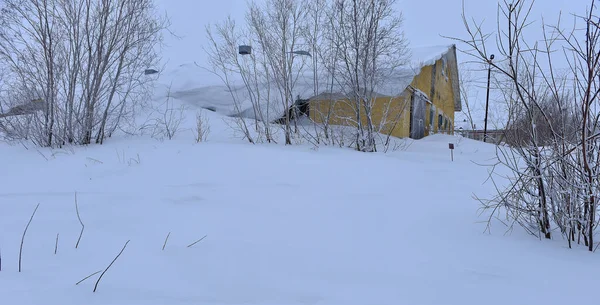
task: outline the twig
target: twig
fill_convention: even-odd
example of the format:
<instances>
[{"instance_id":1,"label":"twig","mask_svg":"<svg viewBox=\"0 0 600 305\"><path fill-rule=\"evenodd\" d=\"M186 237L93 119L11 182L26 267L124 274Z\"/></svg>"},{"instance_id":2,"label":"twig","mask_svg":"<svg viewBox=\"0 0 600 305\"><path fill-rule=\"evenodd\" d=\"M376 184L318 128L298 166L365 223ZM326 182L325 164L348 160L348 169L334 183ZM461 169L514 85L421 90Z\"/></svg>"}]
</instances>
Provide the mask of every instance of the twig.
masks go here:
<instances>
[{"instance_id":1,"label":"twig","mask_svg":"<svg viewBox=\"0 0 600 305\"><path fill-rule=\"evenodd\" d=\"M100 281L103 276L107 271L119 257L124 251L127 245L130 241L131 240L128 240L123 247L119 253L107 267L101 274L95 284L93 292L96 292L98 285Z\"/></svg>"},{"instance_id":2,"label":"twig","mask_svg":"<svg viewBox=\"0 0 600 305\"><path fill-rule=\"evenodd\" d=\"M599 246L600 248L600 243L598 243L593 251L594 254L598 248Z\"/></svg>"},{"instance_id":3,"label":"twig","mask_svg":"<svg viewBox=\"0 0 600 305\"><path fill-rule=\"evenodd\" d=\"M80 215L78 207L77 194L76 192L75 194L75 203L77 216L82 228L81 229L80 234L75 247L77 249L79 244L82 237L83 231L84 233L85 226L82 221Z\"/></svg>"},{"instance_id":4,"label":"twig","mask_svg":"<svg viewBox=\"0 0 600 305\"><path fill-rule=\"evenodd\" d=\"M58 232L56 236L55 249L54 253L55 255L57 254L58 244L59 238L59 234Z\"/></svg>"},{"instance_id":5,"label":"twig","mask_svg":"<svg viewBox=\"0 0 600 305\"><path fill-rule=\"evenodd\" d=\"M169 232L165 239L162 249L163 250L165 249L167 242L171 232Z\"/></svg>"},{"instance_id":6,"label":"twig","mask_svg":"<svg viewBox=\"0 0 600 305\"><path fill-rule=\"evenodd\" d=\"M41 151L37 150L36 150L46 161L50 161L49 160Z\"/></svg>"},{"instance_id":7,"label":"twig","mask_svg":"<svg viewBox=\"0 0 600 305\"><path fill-rule=\"evenodd\" d=\"M21 272L22 254L23 247L24 241L25 236L29 226L32 221L35 214L40 204L38 203L31 216L29 221L26 226L22 236L20 247L19 256L19 261L18 272Z\"/></svg>"},{"instance_id":8,"label":"twig","mask_svg":"<svg viewBox=\"0 0 600 305\"><path fill-rule=\"evenodd\" d=\"M87 158L87 159L96 163L103 164L104 164L103 162L94 158L88 157Z\"/></svg>"},{"instance_id":9,"label":"twig","mask_svg":"<svg viewBox=\"0 0 600 305\"><path fill-rule=\"evenodd\" d=\"M84 278L75 284L76 285L77 285L91 277L103 271L101 270L99 271L98 271Z\"/></svg>"},{"instance_id":10,"label":"twig","mask_svg":"<svg viewBox=\"0 0 600 305\"><path fill-rule=\"evenodd\" d=\"M207 235L204 236L200 239L191 244L187 246L188 248L193 246L194 245L198 243L207 237Z\"/></svg>"}]
</instances>

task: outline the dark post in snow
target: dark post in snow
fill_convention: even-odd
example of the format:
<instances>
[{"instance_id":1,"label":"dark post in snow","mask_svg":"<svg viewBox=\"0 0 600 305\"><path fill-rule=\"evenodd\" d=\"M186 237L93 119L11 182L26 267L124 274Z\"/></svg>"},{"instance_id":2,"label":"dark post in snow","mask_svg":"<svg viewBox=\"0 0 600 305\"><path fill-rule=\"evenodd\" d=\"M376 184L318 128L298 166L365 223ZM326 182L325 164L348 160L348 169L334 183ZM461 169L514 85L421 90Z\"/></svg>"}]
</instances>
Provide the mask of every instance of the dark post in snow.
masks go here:
<instances>
[{"instance_id":1,"label":"dark post in snow","mask_svg":"<svg viewBox=\"0 0 600 305\"><path fill-rule=\"evenodd\" d=\"M492 61L494 58L494 54L491 54L490 58L488 61L488 74L487 85L486 102L486 106L484 124L484 142L487 142L487 129L488 119L489 99L490 85Z\"/></svg>"},{"instance_id":2,"label":"dark post in snow","mask_svg":"<svg viewBox=\"0 0 600 305\"><path fill-rule=\"evenodd\" d=\"M453 155L454 145L453 143L449 143L449 148L451 152L451 159L453 162Z\"/></svg>"}]
</instances>

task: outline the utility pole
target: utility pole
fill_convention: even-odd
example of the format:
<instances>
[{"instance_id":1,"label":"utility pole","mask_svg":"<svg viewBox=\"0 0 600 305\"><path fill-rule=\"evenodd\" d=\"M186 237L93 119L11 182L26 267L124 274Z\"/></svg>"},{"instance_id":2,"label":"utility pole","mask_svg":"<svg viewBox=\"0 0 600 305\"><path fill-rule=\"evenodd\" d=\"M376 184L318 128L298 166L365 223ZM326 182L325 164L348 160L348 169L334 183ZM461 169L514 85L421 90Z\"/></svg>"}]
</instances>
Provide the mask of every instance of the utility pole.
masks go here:
<instances>
[{"instance_id":1,"label":"utility pole","mask_svg":"<svg viewBox=\"0 0 600 305\"><path fill-rule=\"evenodd\" d=\"M491 54L490 58L488 61L488 73L487 84L486 105L485 113L484 126L484 142L487 142L487 131L488 119L489 101L490 85L492 61L494 58L494 54Z\"/></svg>"}]
</instances>

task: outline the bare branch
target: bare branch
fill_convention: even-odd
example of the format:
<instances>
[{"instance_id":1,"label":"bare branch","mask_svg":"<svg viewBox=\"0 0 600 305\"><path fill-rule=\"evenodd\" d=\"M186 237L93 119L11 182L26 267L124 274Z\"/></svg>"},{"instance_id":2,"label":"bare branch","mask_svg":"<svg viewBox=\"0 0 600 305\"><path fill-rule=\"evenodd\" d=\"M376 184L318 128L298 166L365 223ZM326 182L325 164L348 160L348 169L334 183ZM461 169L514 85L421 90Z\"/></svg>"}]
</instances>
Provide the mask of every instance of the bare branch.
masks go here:
<instances>
[{"instance_id":1,"label":"bare branch","mask_svg":"<svg viewBox=\"0 0 600 305\"><path fill-rule=\"evenodd\" d=\"M38 203L35 208L26 226L22 235L21 244L20 243L19 257L18 272L21 272L22 255L24 242L25 236L29 227L40 204Z\"/></svg>"},{"instance_id":2,"label":"bare branch","mask_svg":"<svg viewBox=\"0 0 600 305\"><path fill-rule=\"evenodd\" d=\"M98 285L100 281L104 275L108 270L120 256L124 251L127 245L130 241L129 239L125 244L121 250L117 255L111 262L107 267L100 275L96 282L94 287L93 292L96 292Z\"/></svg>"}]
</instances>

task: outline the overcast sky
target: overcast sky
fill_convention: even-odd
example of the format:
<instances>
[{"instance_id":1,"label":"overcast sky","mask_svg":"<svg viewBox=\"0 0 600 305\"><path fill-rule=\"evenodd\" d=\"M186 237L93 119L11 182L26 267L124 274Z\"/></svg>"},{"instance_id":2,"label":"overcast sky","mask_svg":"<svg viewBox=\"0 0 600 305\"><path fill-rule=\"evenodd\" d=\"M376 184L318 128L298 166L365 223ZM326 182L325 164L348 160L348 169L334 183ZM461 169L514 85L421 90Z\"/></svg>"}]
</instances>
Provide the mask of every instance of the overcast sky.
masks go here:
<instances>
[{"instance_id":1,"label":"overcast sky","mask_svg":"<svg viewBox=\"0 0 600 305\"><path fill-rule=\"evenodd\" d=\"M247 0L217 0L213 1L185 0L157 0L160 8L168 13L172 22L172 30L182 38L167 37L166 41L168 45L164 52L164 59L168 61L167 69L172 69L178 65L195 61L202 65L207 59L202 47L206 42L204 26L210 24L224 20L229 14L242 24L247 5ZM461 17L462 9L462 0L397 0L397 8L403 12L405 20L404 29L411 46L427 46L453 43L454 42L441 36L465 37L465 32ZM584 13L591 0L537 0L530 20L539 22L543 16L546 22L552 22L562 12L564 18L572 19L569 15L573 13ZM464 0L466 13L470 18L474 18L479 21L485 21L484 25L486 32L492 32L496 30L496 15L498 2L493 0ZM539 23L532 25L532 31L539 29ZM459 61L464 61L466 57L459 55ZM536 33L537 39L541 39L541 35ZM214 78L209 73L206 78ZM207 79L207 82L214 82Z\"/></svg>"},{"instance_id":2,"label":"overcast sky","mask_svg":"<svg viewBox=\"0 0 600 305\"><path fill-rule=\"evenodd\" d=\"M242 23L246 7L246 0L217 0L213 1L185 0L157 0L161 9L165 10L172 19L172 29L183 38L179 40L172 38L167 39L169 46L164 55L170 60L170 64L176 64L195 61L204 63L205 55L201 47L206 41L204 29L205 25L223 20L230 14ZM412 46L421 46L447 44L453 42L440 36L453 36L464 37L465 33L461 17L462 7L462 0L397 0L397 7L405 14L404 30ZM532 20L541 20L542 15L548 21L555 19L561 11L566 15L574 12L583 13L589 4L590 0L538 0L532 15ZM477 20L485 20L485 26L488 31L495 31L497 1L491 0L464 0L466 14Z\"/></svg>"}]
</instances>

